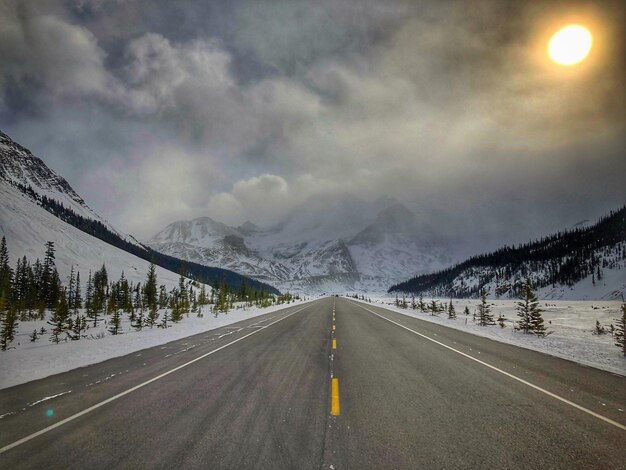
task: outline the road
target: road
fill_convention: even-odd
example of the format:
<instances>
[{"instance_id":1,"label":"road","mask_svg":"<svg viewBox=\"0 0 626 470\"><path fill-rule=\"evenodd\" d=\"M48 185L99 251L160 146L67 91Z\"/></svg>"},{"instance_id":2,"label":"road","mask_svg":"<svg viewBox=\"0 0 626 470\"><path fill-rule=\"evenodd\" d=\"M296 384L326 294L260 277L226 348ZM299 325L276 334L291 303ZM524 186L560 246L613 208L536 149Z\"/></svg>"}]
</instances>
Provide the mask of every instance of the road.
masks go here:
<instances>
[{"instance_id":1,"label":"road","mask_svg":"<svg viewBox=\"0 0 626 470\"><path fill-rule=\"evenodd\" d=\"M626 461L626 378L528 350L503 344L349 299L330 297L265 315L109 361L0 391L0 468L150 468L272 469L462 468L623 468Z\"/></svg>"}]
</instances>

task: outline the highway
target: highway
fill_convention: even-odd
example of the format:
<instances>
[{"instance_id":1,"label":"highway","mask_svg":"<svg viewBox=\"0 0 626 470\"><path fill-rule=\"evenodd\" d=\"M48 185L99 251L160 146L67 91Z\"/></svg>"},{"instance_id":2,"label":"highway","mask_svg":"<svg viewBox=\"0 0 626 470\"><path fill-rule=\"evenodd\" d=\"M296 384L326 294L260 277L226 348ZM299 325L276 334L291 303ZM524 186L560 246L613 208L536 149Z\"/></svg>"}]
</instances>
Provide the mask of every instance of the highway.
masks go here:
<instances>
[{"instance_id":1,"label":"highway","mask_svg":"<svg viewBox=\"0 0 626 470\"><path fill-rule=\"evenodd\" d=\"M361 469L599 468L614 469L626 467L626 378L554 357L489 340L350 299L327 297L111 360L0 391L0 469L60 468Z\"/></svg>"}]
</instances>

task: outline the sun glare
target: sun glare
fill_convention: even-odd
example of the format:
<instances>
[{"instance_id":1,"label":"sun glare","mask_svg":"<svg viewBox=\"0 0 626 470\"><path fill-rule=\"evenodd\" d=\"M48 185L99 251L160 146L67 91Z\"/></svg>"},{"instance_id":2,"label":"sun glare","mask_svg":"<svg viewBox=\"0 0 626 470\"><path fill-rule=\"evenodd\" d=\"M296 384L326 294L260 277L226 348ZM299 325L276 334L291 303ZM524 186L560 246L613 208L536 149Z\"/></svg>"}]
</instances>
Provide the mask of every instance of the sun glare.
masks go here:
<instances>
[{"instance_id":1,"label":"sun glare","mask_svg":"<svg viewBox=\"0 0 626 470\"><path fill-rule=\"evenodd\" d=\"M566 66L574 65L579 63L587 57L592 47L593 39L591 34L588 29L580 25L570 25L561 29L553 35L549 42L548 49L548 53L550 57L555 63Z\"/></svg>"}]
</instances>

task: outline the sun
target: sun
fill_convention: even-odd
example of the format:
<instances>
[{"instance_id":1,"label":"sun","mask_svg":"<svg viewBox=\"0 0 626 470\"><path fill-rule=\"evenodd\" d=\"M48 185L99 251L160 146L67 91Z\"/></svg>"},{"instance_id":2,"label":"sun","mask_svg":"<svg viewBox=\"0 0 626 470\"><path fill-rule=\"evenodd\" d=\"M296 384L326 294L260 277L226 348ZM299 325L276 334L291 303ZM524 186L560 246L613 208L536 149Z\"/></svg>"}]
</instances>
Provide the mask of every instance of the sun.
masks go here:
<instances>
[{"instance_id":1,"label":"sun","mask_svg":"<svg viewBox=\"0 0 626 470\"><path fill-rule=\"evenodd\" d=\"M582 62L588 55L592 47L593 42L593 38L589 30L585 27L581 25L569 25L564 27L554 34L549 42L548 49L548 53L550 57L555 63L565 66L571 66Z\"/></svg>"}]
</instances>

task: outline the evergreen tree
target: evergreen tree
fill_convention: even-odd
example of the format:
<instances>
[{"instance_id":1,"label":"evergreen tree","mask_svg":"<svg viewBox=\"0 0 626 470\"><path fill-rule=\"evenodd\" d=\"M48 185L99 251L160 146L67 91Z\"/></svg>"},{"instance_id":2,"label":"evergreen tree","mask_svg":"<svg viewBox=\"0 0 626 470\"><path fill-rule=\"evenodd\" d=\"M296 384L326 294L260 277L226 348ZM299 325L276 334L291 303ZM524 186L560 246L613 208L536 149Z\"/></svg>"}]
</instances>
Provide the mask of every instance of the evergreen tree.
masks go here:
<instances>
[{"instance_id":1,"label":"evergreen tree","mask_svg":"<svg viewBox=\"0 0 626 470\"><path fill-rule=\"evenodd\" d=\"M481 326L493 325L495 324L493 316L491 312L491 308L486 299L486 292L484 288L481 291L481 302L478 306L478 324Z\"/></svg>"},{"instance_id":2,"label":"evergreen tree","mask_svg":"<svg viewBox=\"0 0 626 470\"><path fill-rule=\"evenodd\" d=\"M537 315L541 316L541 313L538 300L532 289L532 285L530 279L526 279L526 281L522 291L520 299L516 304L517 315L520 319L517 323L515 329L523 332L526 334L533 333L533 320Z\"/></svg>"},{"instance_id":3,"label":"evergreen tree","mask_svg":"<svg viewBox=\"0 0 626 470\"><path fill-rule=\"evenodd\" d=\"M450 299L448 306L448 318L451 319L456 319L456 313L455 309L453 305L452 299Z\"/></svg>"},{"instance_id":4,"label":"evergreen tree","mask_svg":"<svg viewBox=\"0 0 626 470\"><path fill-rule=\"evenodd\" d=\"M48 323L53 327L50 340L58 344L61 340L61 334L67 330L67 320L69 313L69 307L67 301L67 296L65 290L62 290L60 294L59 303L56 309L53 310L53 314Z\"/></svg>"},{"instance_id":5,"label":"evergreen tree","mask_svg":"<svg viewBox=\"0 0 626 470\"><path fill-rule=\"evenodd\" d=\"M76 282L74 269L74 265L71 265L71 270L69 278L68 286L67 290L68 294L68 304L71 310L72 308L73 310L74 302L75 284Z\"/></svg>"},{"instance_id":6,"label":"evergreen tree","mask_svg":"<svg viewBox=\"0 0 626 470\"><path fill-rule=\"evenodd\" d=\"M91 271L89 271L89 275L87 283L86 292L85 307L87 316L93 323L93 327L97 326L100 319L99 316L100 310L96 306L97 301L94 299L95 295L94 283Z\"/></svg>"},{"instance_id":7,"label":"evergreen tree","mask_svg":"<svg viewBox=\"0 0 626 470\"><path fill-rule=\"evenodd\" d=\"M185 286L185 279L181 273L179 280L179 286L178 290L179 300L179 307L181 311L181 315L189 312L189 308L190 304L189 302L188 293Z\"/></svg>"},{"instance_id":8,"label":"evergreen tree","mask_svg":"<svg viewBox=\"0 0 626 470\"><path fill-rule=\"evenodd\" d=\"M59 298L60 283L58 278L58 274L55 263L55 253L54 242L48 241L45 245L46 248L44 260L41 273L40 286L39 290L40 294L40 302L47 308L51 309L55 308L58 302Z\"/></svg>"},{"instance_id":9,"label":"evergreen tree","mask_svg":"<svg viewBox=\"0 0 626 470\"><path fill-rule=\"evenodd\" d=\"M12 271L9 264L9 259L8 250L5 237L3 235L0 245L0 303L1 303L7 306L11 295L12 275Z\"/></svg>"},{"instance_id":10,"label":"evergreen tree","mask_svg":"<svg viewBox=\"0 0 626 470\"><path fill-rule=\"evenodd\" d=\"M615 340L615 346L619 347L624 356L626 357L626 301L622 298L621 312L621 316L619 318L615 319L616 323L615 334L614 332Z\"/></svg>"},{"instance_id":11,"label":"evergreen tree","mask_svg":"<svg viewBox=\"0 0 626 470\"><path fill-rule=\"evenodd\" d=\"M160 285L158 304L160 309L166 308L168 305L168 298L166 289L164 285Z\"/></svg>"},{"instance_id":12,"label":"evergreen tree","mask_svg":"<svg viewBox=\"0 0 626 470\"><path fill-rule=\"evenodd\" d=\"M500 313L497 320L498 323L501 328L505 328L506 325L505 324L506 318Z\"/></svg>"},{"instance_id":13,"label":"evergreen tree","mask_svg":"<svg viewBox=\"0 0 626 470\"><path fill-rule=\"evenodd\" d=\"M111 334L116 335L120 333L121 325L121 317L120 310L115 305L112 311L112 315L108 325L109 326L108 330Z\"/></svg>"},{"instance_id":14,"label":"evergreen tree","mask_svg":"<svg viewBox=\"0 0 626 470\"><path fill-rule=\"evenodd\" d=\"M37 341L39 338L38 332L35 328L29 337L30 341L33 342Z\"/></svg>"},{"instance_id":15,"label":"evergreen tree","mask_svg":"<svg viewBox=\"0 0 626 470\"><path fill-rule=\"evenodd\" d=\"M17 330L17 316L15 308L11 306L7 309L1 314L2 320L0 331L0 350L5 351L10 343L15 339L15 335Z\"/></svg>"},{"instance_id":16,"label":"evergreen tree","mask_svg":"<svg viewBox=\"0 0 626 470\"><path fill-rule=\"evenodd\" d=\"M596 323L593 334L600 335L602 335L606 333L606 329L600 324L599 320L596 320Z\"/></svg>"},{"instance_id":17,"label":"evergreen tree","mask_svg":"<svg viewBox=\"0 0 626 470\"><path fill-rule=\"evenodd\" d=\"M431 315L436 315L439 313L439 309L435 300L433 299L431 302L430 307Z\"/></svg>"},{"instance_id":18,"label":"evergreen tree","mask_svg":"<svg viewBox=\"0 0 626 470\"><path fill-rule=\"evenodd\" d=\"M144 312L143 314L143 309L139 309L139 313L135 315L135 319L134 323L130 324L138 331L141 331L145 323Z\"/></svg>"},{"instance_id":19,"label":"evergreen tree","mask_svg":"<svg viewBox=\"0 0 626 470\"><path fill-rule=\"evenodd\" d=\"M143 302L148 311L147 322L150 327L154 326L158 318L157 301L157 278L155 265L151 261L143 291Z\"/></svg>"},{"instance_id":20,"label":"evergreen tree","mask_svg":"<svg viewBox=\"0 0 626 470\"><path fill-rule=\"evenodd\" d=\"M107 307L106 303L108 295L108 274L104 263L100 270L96 271L93 275L93 295L91 304L92 310L95 314L102 312Z\"/></svg>"},{"instance_id":21,"label":"evergreen tree","mask_svg":"<svg viewBox=\"0 0 626 470\"><path fill-rule=\"evenodd\" d=\"M161 322L158 326L165 329L168 328L168 323L170 319L170 316L167 308L166 308L163 315Z\"/></svg>"},{"instance_id":22,"label":"evergreen tree","mask_svg":"<svg viewBox=\"0 0 626 470\"><path fill-rule=\"evenodd\" d=\"M80 272L77 272L76 277L76 281L74 293L73 303L71 306L71 308L75 314L78 314L78 310L82 308L82 302L83 302L82 298L80 280Z\"/></svg>"},{"instance_id":23,"label":"evergreen tree","mask_svg":"<svg viewBox=\"0 0 626 470\"><path fill-rule=\"evenodd\" d=\"M467 316L469 316L470 313L469 308L466 304L464 311L464 314Z\"/></svg>"},{"instance_id":24,"label":"evergreen tree","mask_svg":"<svg viewBox=\"0 0 626 470\"><path fill-rule=\"evenodd\" d=\"M421 312L425 312L426 310L426 306L423 300L423 298L422 294L420 294L419 299L418 306Z\"/></svg>"}]
</instances>

